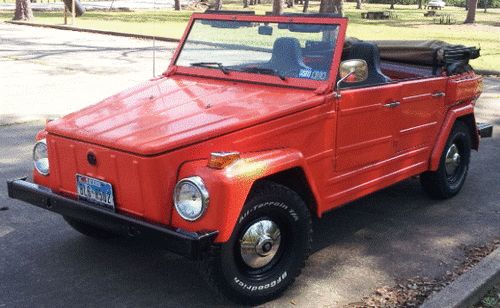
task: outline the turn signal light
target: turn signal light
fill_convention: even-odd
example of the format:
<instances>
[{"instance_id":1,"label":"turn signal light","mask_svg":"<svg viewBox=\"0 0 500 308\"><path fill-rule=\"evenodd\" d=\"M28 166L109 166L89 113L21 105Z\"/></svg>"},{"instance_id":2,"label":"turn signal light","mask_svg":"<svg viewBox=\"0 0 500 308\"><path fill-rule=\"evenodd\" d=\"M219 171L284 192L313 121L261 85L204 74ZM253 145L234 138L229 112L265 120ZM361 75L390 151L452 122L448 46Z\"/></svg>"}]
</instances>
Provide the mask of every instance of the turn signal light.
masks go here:
<instances>
[{"instance_id":1,"label":"turn signal light","mask_svg":"<svg viewBox=\"0 0 500 308\"><path fill-rule=\"evenodd\" d=\"M233 162L239 159L240 159L240 153L238 152L215 152L211 153L210 158L208 163L208 167L215 169L222 169L229 165Z\"/></svg>"}]
</instances>

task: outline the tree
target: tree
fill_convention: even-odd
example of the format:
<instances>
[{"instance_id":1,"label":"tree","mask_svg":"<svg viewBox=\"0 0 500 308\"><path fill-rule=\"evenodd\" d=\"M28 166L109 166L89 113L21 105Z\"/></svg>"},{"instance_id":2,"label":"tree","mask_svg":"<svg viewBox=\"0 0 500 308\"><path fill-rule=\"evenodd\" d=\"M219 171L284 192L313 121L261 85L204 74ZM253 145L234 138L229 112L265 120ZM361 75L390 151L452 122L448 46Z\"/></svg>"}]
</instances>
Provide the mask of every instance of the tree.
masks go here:
<instances>
[{"instance_id":1,"label":"tree","mask_svg":"<svg viewBox=\"0 0 500 308\"><path fill-rule=\"evenodd\" d=\"M395 4L395 0L391 0L390 5L391 3L390 8L391 10L395 8L394 6Z\"/></svg>"},{"instance_id":2,"label":"tree","mask_svg":"<svg viewBox=\"0 0 500 308\"><path fill-rule=\"evenodd\" d=\"M476 11L478 0L468 0L468 8L466 20L463 22L467 24L471 24L475 23L475 19Z\"/></svg>"},{"instance_id":3,"label":"tree","mask_svg":"<svg viewBox=\"0 0 500 308\"><path fill-rule=\"evenodd\" d=\"M16 0L16 7L15 14L13 20L23 20L25 21L33 19L33 12L32 12L30 0Z\"/></svg>"},{"instance_id":4,"label":"tree","mask_svg":"<svg viewBox=\"0 0 500 308\"><path fill-rule=\"evenodd\" d=\"M418 0L417 3L418 1L418 9L422 9L422 0Z\"/></svg>"},{"instance_id":5,"label":"tree","mask_svg":"<svg viewBox=\"0 0 500 308\"><path fill-rule=\"evenodd\" d=\"M321 0L320 5L319 13L333 13L335 9L334 6L333 0Z\"/></svg>"},{"instance_id":6,"label":"tree","mask_svg":"<svg viewBox=\"0 0 500 308\"><path fill-rule=\"evenodd\" d=\"M362 7L362 1L360 0L356 0L356 9L361 9Z\"/></svg>"},{"instance_id":7,"label":"tree","mask_svg":"<svg viewBox=\"0 0 500 308\"><path fill-rule=\"evenodd\" d=\"M281 15L283 12L284 0L273 0L273 4L272 13L274 15Z\"/></svg>"},{"instance_id":8,"label":"tree","mask_svg":"<svg viewBox=\"0 0 500 308\"><path fill-rule=\"evenodd\" d=\"M174 8L176 11L180 11L181 9L181 7L180 0L174 0Z\"/></svg>"},{"instance_id":9,"label":"tree","mask_svg":"<svg viewBox=\"0 0 500 308\"><path fill-rule=\"evenodd\" d=\"M247 8L249 6L248 1L249 0L243 0L243 8Z\"/></svg>"},{"instance_id":10,"label":"tree","mask_svg":"<svg viewBox=\"0 0 500 308\"><path fill-rule=\"evenodd\" d=\"M304 0L303 9L303 13L306 13L308 11L309 1L310 0Z\"/></svg>"},{"instance_id":11,"label":"tree","mask_svg":"<svg viewBox=\"0 0 500 308\"><path fill-rule=\"evenodd\" d=\"M320 5L320 13L336 13L340 15L342 15L343 4L343 0L321 0Z\"/></svg>"},{"instance_id":12,"label":"tree","mask_svg":"<svg viewBox=\"0 0 500 308\"><path fill-rule=\"evenodd\" d=\"M219 10L223 9L222 8L222 0L216 0L214 6L214 8L213 9L218 11Z\"/></svg>"}]
</instances>

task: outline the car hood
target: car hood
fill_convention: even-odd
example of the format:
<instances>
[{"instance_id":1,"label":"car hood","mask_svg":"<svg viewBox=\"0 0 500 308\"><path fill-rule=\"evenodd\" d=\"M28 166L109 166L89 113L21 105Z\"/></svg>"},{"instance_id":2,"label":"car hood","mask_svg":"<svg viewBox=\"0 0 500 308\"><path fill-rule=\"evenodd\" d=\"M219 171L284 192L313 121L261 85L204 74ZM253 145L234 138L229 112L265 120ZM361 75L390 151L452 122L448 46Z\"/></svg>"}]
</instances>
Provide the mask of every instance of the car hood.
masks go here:
<instances>
[{"instance_id":1,"label":"car hood","mask_svg":"<svg viewBox=\"0 0 500 308\"><path fill-rule=\"evenodd\" d=\"M153 80L105 99L101 102L48 123L47 131L52 134L142 155L154 155L234 131L320 103L323 99L310 90L304 90L282 87L260 85L229 81L174 75Z\"/></svg>"}]
</instances>

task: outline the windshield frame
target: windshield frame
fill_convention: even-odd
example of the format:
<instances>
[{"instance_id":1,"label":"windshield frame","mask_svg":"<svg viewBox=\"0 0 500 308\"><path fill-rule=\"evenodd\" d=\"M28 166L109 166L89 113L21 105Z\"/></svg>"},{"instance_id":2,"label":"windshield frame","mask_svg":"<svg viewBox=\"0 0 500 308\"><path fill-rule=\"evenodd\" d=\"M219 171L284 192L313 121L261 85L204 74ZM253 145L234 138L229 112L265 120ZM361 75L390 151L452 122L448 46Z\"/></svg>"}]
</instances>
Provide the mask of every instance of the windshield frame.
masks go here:
<instances>
[{"instance_id":1,"label":"windshield frame","mask_svg":"<svg viewBox=\"0 0 500 308\"><path fill-rule=\"evenodd\" d=\"M196 13L192 15L187 27L175 51L166 74L177 74L222 79L264 84L311 89L325 88L332 89L337 75L347 24L347 18L341 17L316 17L288 16L284 15L278 16L250 15L228 14L210 14ZM255 22L315 24L338 25L339 29L332 62L329 71L329 78L326 80L312 80L291 77L283 80L277 76L246 72L232 71L228 74L218 69L209 68L205 67L181 66L175 64L183 48L187 38L196 20L248 21Z\"/></svg>"}]
</instances>

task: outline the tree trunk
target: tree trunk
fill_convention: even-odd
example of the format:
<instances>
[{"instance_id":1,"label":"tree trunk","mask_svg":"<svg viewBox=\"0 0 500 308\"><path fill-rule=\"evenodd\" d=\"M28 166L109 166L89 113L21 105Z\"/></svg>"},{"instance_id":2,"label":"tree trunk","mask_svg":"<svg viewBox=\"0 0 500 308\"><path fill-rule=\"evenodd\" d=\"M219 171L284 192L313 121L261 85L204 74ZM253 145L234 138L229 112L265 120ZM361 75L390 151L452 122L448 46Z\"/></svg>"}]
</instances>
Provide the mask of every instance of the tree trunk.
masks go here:
<instances>
[{"instance_id":1,"label":"tree trunk","mask_svg":"<svg viewBox=\"0 0 500 308\"><path fill-rule=\"evenodd\" d=\"M487 13L488 0L483 0L484 9L484 13Z\"/></svg>"},{"instance_id":2,"label":"tree trunk","mask_svg":"<svg viewBox=\"0 0 500 308\"><path fill-rule=\"evenodd\" d=\"M335 6L335 13L340 14L338 15L343 16L343 0L335 0L334 4Z\"/></svg>"},{"instance_id":3,"label":"tree trunk","mask_svg":"<svg viewBox=\"0 0 500 308\"><path fill-rule=\"evenodd\" d=\"M308 11L309 1L310 0L304 0L303 9L303 13L306 13Z\"/></svg>"},{"instance_id":4,"label":"tree trunk","mask_svg":"<svg viewBox=\"0 0 500 308\"><path fill-rule=\"evenodd\" d=\"M16 0L16 7L15 14L13 20L21 20L25 21L33 19L33 13L31 8L31 4L29 0Z\"/></svg>"},{"instance_id":5,"label":"tree trunk","mask_svg":"<svg viewBox=\"0 0 500 308\"><path fill-rule=\"evenodd\" d=\"M477 4L478 0L468 0L468 10L466 20L463 22L467 24L471 24L475 23L475 19Z\"/></svg>"},{"instance_id":6,"label":"tree trunk","mask_svg":"<svg viewBox=\"0 0 500 308\"><path fill-rule=\"evenodd\" d=\"M294 7L294 0L288 0L287 3L288 1L287 6L289 8Z\"/></svg>"},{"instance_id":7,"label":"tree trunk","mask_svg":"<svg viewBox=\"0 0 500 308\"><path fill-rule=\"evenodd\" d=\"M360 0L356 0L356 9L362 9L362 1Z\"/></svg>"},{"instance_id":8,"label":"tree trunk","mask_svg":"<svg viewBox=\"0 0 500 308\"><path fill-rule=\"evenodd\" d=\"M334 13L335 11L335 9L334 0L321 0L319 12L322 13Z\"/></svg>"},{"instance_id":9,"label":"tree trunk","mask_svg":"<svg viewBox=\"0 0 500 308\"><path fill-rule=\"evenodd\" d=\"M180 0L174 0L174 8L176 11L180 11L181 9L181 7Z\"/></svg>"},{"instance_id":10,"label":"tree trunk","mask_svg":"<svg viewBox=\"0 0 500 308\"><path fill-rule=\"evenodd\" d=\"M243 8L247 8L249 6L248 1L249 0L243 0Z\"/></svg>"},{"instance_id":11,"label":"tree trunk","mask_svg":"<svg viewBox=\"0 0 500 308\"><path fill-rule=\"evenodd\" d=\"M214 10L218 10L217 11L222 9L222 0L217 0L215 1Z\"/></svg>"},{"instance_id":12,"label":"tree trunk","mask_svg":"<svg viewBox=\"0 0 500 308\"><path fill-rule=\"evenodd\" d=\"M422 0L418 0L418 9L422 9Z\"/></svg>"},{"instance_id":13,"label":"tree trunk","mask_svg":"<svg viewBox=\"0 0 500 308\"><path fill-rule=\"evenodd\" d=\"M391 0L391 1L390 5L391 3L390 7L391 11L393 8L394 10L395 0Z\"/></svg>"},{"instance_id":14,"label":"tree trunk","mask_svg":"<svg viewBox=\"0 0 500 308\"><path fill-rule=\"evenodd\" d=\"M282 15L283 12L284 0L273 0L273 4L272 13L274 15Z\"/></svg>"}]
</instances>

